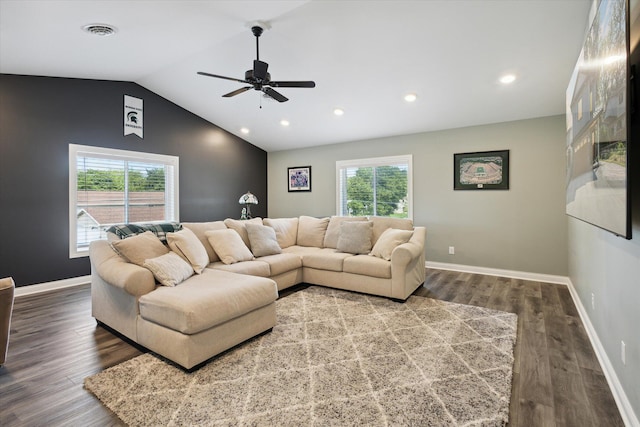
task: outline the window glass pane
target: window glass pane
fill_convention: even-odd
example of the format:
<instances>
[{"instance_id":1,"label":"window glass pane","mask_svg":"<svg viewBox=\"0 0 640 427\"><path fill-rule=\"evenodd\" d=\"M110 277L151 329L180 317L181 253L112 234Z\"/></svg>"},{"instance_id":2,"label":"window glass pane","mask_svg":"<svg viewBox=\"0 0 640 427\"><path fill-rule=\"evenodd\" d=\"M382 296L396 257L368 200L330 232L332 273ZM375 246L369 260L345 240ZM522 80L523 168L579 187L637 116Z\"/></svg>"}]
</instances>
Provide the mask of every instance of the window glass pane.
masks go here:
<instances>
[{"instance_id":1,"label":"window glass pane","mask_svg":"<svg viewBox=\"0 0 640 427\"><path fill-rule=\"evenodd\" d=\"M85 255L91 241L106 238L106 229L115 224L149 222L178 221L177 193L177 157L131 152L93 147L70 145L70 167L70 187L70 212L75 212L70 217L70 252L72 257ZM143 161L144 156L154 160Z\"/></svg>"},{"instance_id":2,"label":"window glass pane","mask_svg":"<svg viewBox=\"0 0 640 427\"><path fill-rule=\"evenodd\" d=\"M410 196L411 188L411 156L397 156L393 157L342 161L337 162L337 195L338 215L357 216L386 216L402 218L410 218L411 212Z\"/></svg>"}]
</instances>

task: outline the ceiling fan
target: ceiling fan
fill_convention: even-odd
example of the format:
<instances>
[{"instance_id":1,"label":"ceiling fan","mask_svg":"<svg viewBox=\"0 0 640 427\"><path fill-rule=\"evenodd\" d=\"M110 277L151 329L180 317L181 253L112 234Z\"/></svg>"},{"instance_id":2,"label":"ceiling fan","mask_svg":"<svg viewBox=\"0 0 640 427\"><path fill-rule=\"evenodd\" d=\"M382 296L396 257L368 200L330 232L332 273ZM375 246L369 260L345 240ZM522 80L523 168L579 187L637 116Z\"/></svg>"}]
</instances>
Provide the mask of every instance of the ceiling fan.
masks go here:
<instances>
[{"instance_id":1,"label":"ceiling fan","mask_svg":"<svg viewBox=\"0 0 640 427\"><path fill-rule=\"evenodd\" d=\"M253 69L245 71L245 79L240 79L213 74L200 71L196 74L212 77L230 80L251 85L246 86L223 95L223 97L232 97L247 91L253 88L254 90L261 91L269 97L280 102L285 102L289 99L272 88L277 87L304 88L315 88L315 81L271 81L267 63L259 60L259 38L263 32L264 28L258 25L254 25L251 29L253 34L256 38L256 60L253 61Z\"/></svg>"}]
</instances>

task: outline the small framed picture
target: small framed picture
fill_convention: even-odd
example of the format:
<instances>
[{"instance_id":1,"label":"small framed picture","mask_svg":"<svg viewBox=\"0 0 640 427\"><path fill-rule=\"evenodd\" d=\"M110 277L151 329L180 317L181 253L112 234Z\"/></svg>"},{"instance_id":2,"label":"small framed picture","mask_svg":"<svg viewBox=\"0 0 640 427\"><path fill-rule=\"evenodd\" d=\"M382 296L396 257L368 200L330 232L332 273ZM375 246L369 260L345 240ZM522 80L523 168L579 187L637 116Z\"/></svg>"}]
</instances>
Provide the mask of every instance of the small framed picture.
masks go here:
<instances>
[{"instance_id":1,"label":"small framed picture","mask_svg":"<svg viewBox=\"0 0 640 427\"><path fill-rule=\"evenodd\" d=\"M311 192L311 166L302 166L300 167L292 167L288 168L288 192Z\"/></svg>"},{"instance_id":2,"label":"small framed picture","mask_svg":"<svg viewBox=\"0 0 640 427\"><path fill-rule=\"evenodd\" d=\"M505 190L509 190L509 150L502 150L500 151L492 151L469 153L460 153L454 154L454 190L493 190L491 189Z\"/></svg>"}]
</instances>

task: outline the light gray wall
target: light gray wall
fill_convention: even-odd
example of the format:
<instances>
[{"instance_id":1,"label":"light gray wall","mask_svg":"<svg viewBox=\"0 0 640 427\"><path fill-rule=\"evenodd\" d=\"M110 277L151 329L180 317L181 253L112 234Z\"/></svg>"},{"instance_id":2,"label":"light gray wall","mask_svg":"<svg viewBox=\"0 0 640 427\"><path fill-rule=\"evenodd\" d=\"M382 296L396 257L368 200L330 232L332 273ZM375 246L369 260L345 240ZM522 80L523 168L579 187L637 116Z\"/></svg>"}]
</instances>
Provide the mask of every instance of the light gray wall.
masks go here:
<instances>
[{"instance_id":1,"label":"light gray wall","mask_svg":"<svg viewBox=\"0 0 640 427\"><path fill-rule=\"evenodd\" d=\"M336 199L335 161L340 160L409 154L413 154L414 224L427 226L426 258L432 261L563 276L567 276L567 220L565 214L565 116L543 118L394 137L268 153L268 192L270 217L282 217L303 215L328 216L336 214ZM453 191L453 154L458 153L510 149L510 191ZM287 167L312 165L312 193L288 193L287 188ZM448 246L455 246L456 255L448 255Z\"/></svg>"},{"instance_id":2,"label":"light gray wall","mask_svg":"<svg viewBox=\"0 0 640 427\"><path fill-rule=\"evenodd\" d=\"M576 219L570 218L568 231L569 251L569 275L590 320L632 407L636 417L640 416L640 215L640 192L636 191L633 202L633 240L626 240ZM621 340L626 343L626 366L621 363ZM591 304L591 293L595 296L595 310ZM636 169L636 177L640 174Z\"/></svg>"}]
</instances>

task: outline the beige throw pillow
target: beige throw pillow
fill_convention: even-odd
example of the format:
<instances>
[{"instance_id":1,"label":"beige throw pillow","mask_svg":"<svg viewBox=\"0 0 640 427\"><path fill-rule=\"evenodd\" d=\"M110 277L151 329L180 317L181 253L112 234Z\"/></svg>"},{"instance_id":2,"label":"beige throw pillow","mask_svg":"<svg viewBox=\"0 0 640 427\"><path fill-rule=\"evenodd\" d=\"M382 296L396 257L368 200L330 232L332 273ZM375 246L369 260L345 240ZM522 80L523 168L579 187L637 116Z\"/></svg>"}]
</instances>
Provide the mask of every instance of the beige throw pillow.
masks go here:
<instances>
[{"instance_id":1,"label":"beige throw pillow","mask_svg":"<svg viewBox=\"0 0 640 427\"><path fill-rule=\"evenodd\" d=\"M262 225L250 223L246 223L246 228L251 245L251 250L256 257L278 254L282 252L277 240L275 231L273 228Z\"/></svg>"},{"instance_id":2,"label":"beige throw pillow","mask_svg":"<svg viewBox=\"0 0 640 427\"><path fill-rule=\"evenodd\" d=\"M370 254L371 255L390 261L391 259L391 254L396 247L409 241L412 236L413 232L412 230L402 230L389 228L380 235Z\"/></svg>"},{"instance_id":3,"label":"beige throw pillow","mask_svg":"<svg viewBox=\"0 0 640 427\"><path fill-rule=\"evenodd\" d=\"M263 220L264 225L272 227L275 231L277 240L281 249L296 245L299 219L297 218L279 218L275 219L267 218Z\"/></svg>"},{"instance_id":4,"label":"beige throw pillow","mask_svg":"<svg viewBox=\"0 0 640 427\"><path fill-rule=\"evenodd\" d=\"M168 253L155 258L147 259L143 264L143 266L151 271L158 282L162 285L172 287L182 282L193 275L194 269L180 256L173 252Z\"/></svg>"},{"instance_id":5,"label":"beige throw pillow","mask_svg":"<svg viewBox=\"0 0 640 427\"><path fill-rule=\"evenodd\" d=\"M196 222L192 223L187 222L183 222L182 224L184 228L187 228L194 232L202 244L205 248L209 257L209 261L212 262L221 261L211 246L205 234L208 231L218 230L227 228L223 221L214 221L212 222L204 222L200 223Z\"/></svg>"},{"instance_id":6,"label":"beige throw pillow","mask_svg":"<svg viewBox=\"0 0 640 427\"><path fill-rule=\"evenodd\" d=\"M373 238L374 246L377 241L384 231L390 228L394 229L407 230L413 230L413 220L406 218L380 217L373 216L369 218L373 223Z\"/></svg>"},{"instance_id":7,"label":"beige throw pillow","mask_svg":"<svg viewBox=\"0 0 640 427\"><path fill-rule=\"evenodd\" d=\"M167 241L170 248L188 262L189 262L196 274L200 274L209 263L209 255L204 247L194 232L187 228L184 228L177 232L167 233Z\"/></svg>"},{"instance_id":8,"label":"beige throw pillow","mask_svg":"<svg viewBox=\"0 0 640 427\"><path fill-rule=\"evenodd\" d=\"M337 244L337 250L348 253L357 254L367 254L371 251L372 243L373 225L371 221L343 221L340 226L340 232Z\"/></svg>"},{"instance_id":9,"label":"beige throw pillow","mask_svg":"<svg viewBox=\"0 0 640 427\"><path fill-rule=\"evenodd\" d=\"M150 231L146 232L123 239L111 242L112 247L122 256L130 262L137 265L142 266L145 260L163 255L170 251L159 239L155 234Z\"/></svg>"},{"instance_id":10,"label":"beige throw pillow","mask_svg":"<svg viewBox=\"0 0 640 427\"><path fill-rule=\"evenodd\" d=\"M225 230L219 230L209 231L205 233L211 245L220 258L223 263L228 265L239 262L253 260L254 256L245 244L239 234L230 228Z\"/></svg>"},{"instance_id":11,"label":"beige throw pillow","mask_svg":"<svg viewBox=\"0 0 640 427\"><path fill-rule=\"evenodd\" d=\"M322 218L318 218L307 216L300 216L298 225L297 244L301 246L314 247L322 248L326 231L329 221L329 217Z\"/></svg>"},{"instance_id":12,"label":"beige throw pillow","mask_svg":"<svg viewBox=\"0 0 640 427\"><path fill-rule=\"evenodd\" d=\"M255 218L248 220L237 220L229 218L224 220L224 224L230 229L235 230L239 234L246 246L247 246L250 250L251 246L246 229L246 224L251 223L263 225L262 218Z\"/></svg>"}]
</instances>

